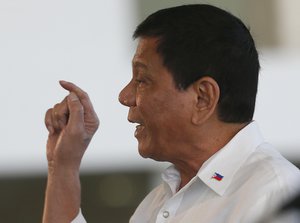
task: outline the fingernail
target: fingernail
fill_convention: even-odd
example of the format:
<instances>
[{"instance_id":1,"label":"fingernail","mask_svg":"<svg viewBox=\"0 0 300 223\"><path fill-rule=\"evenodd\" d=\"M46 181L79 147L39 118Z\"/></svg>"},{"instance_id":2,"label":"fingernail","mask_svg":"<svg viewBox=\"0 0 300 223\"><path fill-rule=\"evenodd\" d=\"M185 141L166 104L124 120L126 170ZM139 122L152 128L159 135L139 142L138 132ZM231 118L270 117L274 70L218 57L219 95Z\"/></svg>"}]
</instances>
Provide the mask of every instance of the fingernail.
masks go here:
<instances>
[{"instance_id":1,"label":"fingernail","mask_svg":"<svg viewBox=\"0 0 300 223\"><path fill-rule=\"evenodd\" d=\"M78 101L79 99L75 93L71 92L69 95L69 99L72 101Z\"/></svg>"},{"instance_id":2,"label":"fingernail","mask_svg":"<svg viewBox=\"0 0 300 223\"><path fill-rule=\"evenodd\" d=\"M67 84L69 82L62 80L60 80L59 83L62 84Z\"/></svg>"}]
</instances>

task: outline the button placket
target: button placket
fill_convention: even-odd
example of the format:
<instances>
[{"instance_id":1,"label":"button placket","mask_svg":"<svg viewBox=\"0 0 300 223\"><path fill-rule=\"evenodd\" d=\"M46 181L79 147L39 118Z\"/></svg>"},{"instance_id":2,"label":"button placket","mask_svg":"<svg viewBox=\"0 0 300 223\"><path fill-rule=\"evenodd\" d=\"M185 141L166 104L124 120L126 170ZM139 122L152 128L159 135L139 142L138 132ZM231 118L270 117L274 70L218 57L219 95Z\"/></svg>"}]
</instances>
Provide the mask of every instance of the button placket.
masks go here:
<instances>
[{"instance_id":1,"label":"button placket","mask_svg":"<svg viewBox=\"0 0 300 223\"><path fill-rule=\"evenodd\" d=\"M180 205L184 193L180 192L168 200L164 206L162 207L157 219L156 223L167 222L171 221L172 217L173 217L177 210Z\"/></svg>"},{"instance_id":2,"label":"button placket","mask_svg":"<svg viewBox=\"0 0 300 223\"><path fill-rule=\"evenodd\" d=\"M168 211L164 211L162 215L163 215L164 218L168 218L170 214Z\"/></svg>"}]
</instances>

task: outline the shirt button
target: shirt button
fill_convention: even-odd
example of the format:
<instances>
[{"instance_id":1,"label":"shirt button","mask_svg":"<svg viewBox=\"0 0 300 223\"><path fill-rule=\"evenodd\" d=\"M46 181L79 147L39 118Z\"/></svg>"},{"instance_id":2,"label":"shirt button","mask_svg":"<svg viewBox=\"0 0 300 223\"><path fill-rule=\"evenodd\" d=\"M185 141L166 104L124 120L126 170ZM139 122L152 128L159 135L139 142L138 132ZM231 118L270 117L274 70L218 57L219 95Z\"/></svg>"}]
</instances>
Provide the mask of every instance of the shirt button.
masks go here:
<instances>
[{"instance_id":1,"label":"shirt button","mask_svg":"<svg viewBox=\"0 0 300 223\"><path fill-rule=\"evenodd\" d=\"M163 217L166 218L170 217L169 216L169 212L168 211L164 211L163 213Z\"/></svg>"}]
</instances>

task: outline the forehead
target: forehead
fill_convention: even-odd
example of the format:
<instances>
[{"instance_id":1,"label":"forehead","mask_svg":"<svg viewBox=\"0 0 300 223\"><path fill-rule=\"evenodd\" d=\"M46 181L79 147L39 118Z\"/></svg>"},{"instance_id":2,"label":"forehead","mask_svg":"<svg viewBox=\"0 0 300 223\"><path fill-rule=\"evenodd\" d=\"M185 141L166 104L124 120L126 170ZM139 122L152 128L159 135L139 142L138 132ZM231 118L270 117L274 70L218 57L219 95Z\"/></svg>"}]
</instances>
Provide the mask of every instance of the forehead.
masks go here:
<instances>
[{"instance_id":1,"label":"forehead","mask_svg":"<svg viewBox=\"0 0 300 223\"><path fill-rule=\"evenodd\" d=\"M149 37L150 38L140 38L138 44L135 54L133 58L133 65L141 63L147 64L153 62L157 62L155 63L161 62L161 60L160 56L157 52L157 47L158 39Z\"/></svg>"},{"instance_id":2,"label":"forehead","mask_svg":"<svg viewBox=\"0 0 300 223\"><path fill-rule=\"evenodd\" d=\"M158 38L149 37L145 38L140 38L138 44L135 55L134 56L132 61L133 69L134 70L146 70L147 72L146 71L147 76L152 78L152 80L160 81L160 85L163 85L164 88L168 88L175 89L176 85L173 79L173 77L168 69L164 66L162 57L160 55L157 51Z\"/></svg>"}]
</instances>

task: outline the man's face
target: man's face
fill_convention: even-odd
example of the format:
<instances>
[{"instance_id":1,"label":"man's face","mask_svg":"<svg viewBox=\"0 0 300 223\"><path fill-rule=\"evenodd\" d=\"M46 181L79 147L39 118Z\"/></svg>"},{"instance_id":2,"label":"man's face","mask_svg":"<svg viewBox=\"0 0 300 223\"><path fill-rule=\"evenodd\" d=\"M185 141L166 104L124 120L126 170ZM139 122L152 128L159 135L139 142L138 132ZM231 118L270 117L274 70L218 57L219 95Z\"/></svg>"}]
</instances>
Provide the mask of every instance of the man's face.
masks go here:
<instances>
[{"instance_id":1,"label":"man's face","mask_svg":"<svg viewBox=\"0 0 300 223\"><path fill-rule=\"evenodd\" d=\"M133 77L126 87L121 91L119 99L121 103L129 107L128 120L137 124L135 135L138 141L138 147L140 155L146 158L150 158L163 161L170 161L180 154L178 148L184 151L184 146L189 140L189 130L191 123L191 115L193 104L193 95L190 87L185 91L177 89L170 73L163 65L162 57L156 52L157 38L141 38L132 62L133 72Z\"/></svg>"}]
</instances>

